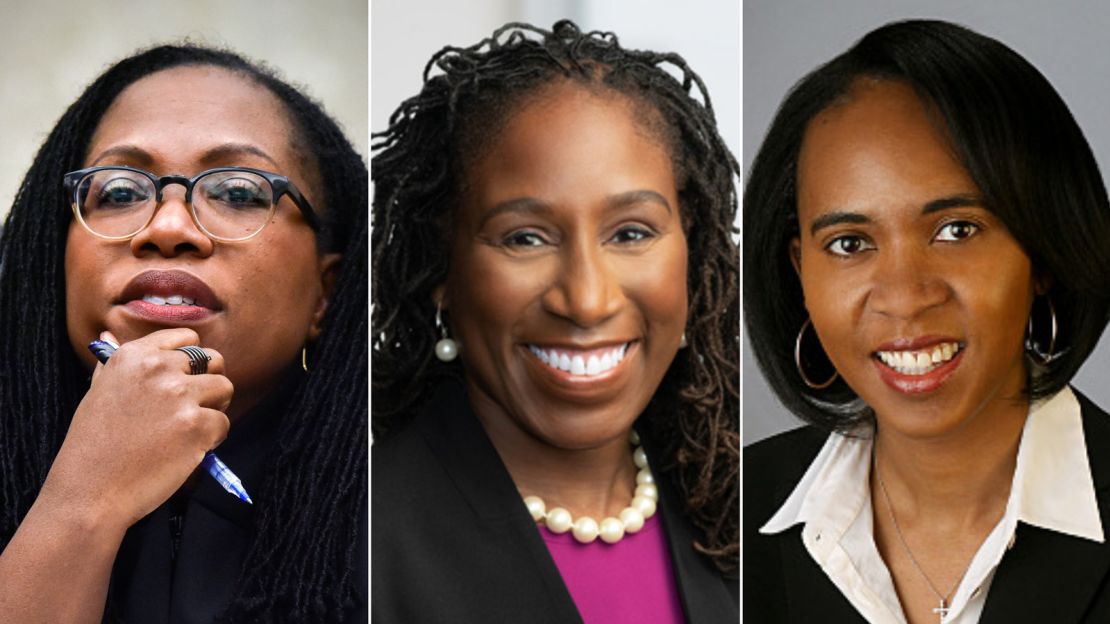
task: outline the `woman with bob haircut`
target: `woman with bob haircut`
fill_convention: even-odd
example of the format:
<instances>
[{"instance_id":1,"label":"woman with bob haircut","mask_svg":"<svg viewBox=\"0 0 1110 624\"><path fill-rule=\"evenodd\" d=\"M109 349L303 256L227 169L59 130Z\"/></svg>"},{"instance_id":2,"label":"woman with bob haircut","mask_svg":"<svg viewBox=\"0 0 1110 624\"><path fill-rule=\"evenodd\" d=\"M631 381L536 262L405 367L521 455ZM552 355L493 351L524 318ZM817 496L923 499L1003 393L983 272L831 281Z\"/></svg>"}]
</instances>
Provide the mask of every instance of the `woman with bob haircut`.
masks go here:
<instances>
[{"instance_id":1,"label":"woman with bob haircut","mask_svg":"<svg viewBox=\"0 0 1110 624\"><path fill-rule=\"evenodd\" d=\"M938 21L905 21L882 26L796 84L782 103L752 167L744 198L745 321L759 366L782 402L810 425L745 448L745 619L755 622L1110 622L1110 553L1104 528L1110 508L1110 417L1067 384L1096 345L1110 314L1110 205L1091 150L1063 101L1039 72L1005 45L956 25Z\"/></svg>"},{"instance_id":2,"label":"woman with bob haircut","mask_svg":"<svg viewBox=\"0 0 1110 624\"><path fill-rule=\"evenodd\" d=\"M719 135L706 88L679 55L624 49L612 33L586 32L563 20L549 30L509 23L472 47L446 47L428 62L422 91L401 105L373 148L373 281L372 618L384 622L725 622L738 620L738 254L733 237L738 167Z\"/></svg>"},{"instance_id":3,"label":"woman with bob haircut","mask_svg":"<svg viewBox=\"0 0 1110 624\"><path fill-rule=\"evenodd\" d=\"M367 172L364 161L322 107L272 73L231 52L190 45L168 45L141 51L109 68L68 108L42 146L17 195L0 241L0 330L5 335L0 380L0 617L4 622L366 622ZM223 486L198 466L203 461L225 480L228 472L204 457L211 448L242 484ZM120 345L102 365L88 347L97 338Z\"/></svg>"}]
</instances>

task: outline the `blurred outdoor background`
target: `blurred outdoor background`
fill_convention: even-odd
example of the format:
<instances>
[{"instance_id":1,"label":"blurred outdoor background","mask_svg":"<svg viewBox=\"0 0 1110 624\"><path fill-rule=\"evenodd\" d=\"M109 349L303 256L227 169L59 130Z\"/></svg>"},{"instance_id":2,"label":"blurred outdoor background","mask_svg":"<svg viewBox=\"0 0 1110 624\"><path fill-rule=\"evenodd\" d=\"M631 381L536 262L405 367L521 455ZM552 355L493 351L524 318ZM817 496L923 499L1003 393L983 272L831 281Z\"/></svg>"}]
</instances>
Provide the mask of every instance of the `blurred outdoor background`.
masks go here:
<instances>
[{"instance_id":1,"label":"blurred outdoor background","mask_svg":"<svg viewBox=\"0 0 1110 624\"><path fill-rule=\"evenodd\" d=\"M188 41L229 48L278 69L287 81L302 86L338 120L361 154L368 155L368 0L196 0L170 3L163 0L100 0L84 3L55 0L28 2L4 1L0 26L0 217L6 216L20 184L37 151L61 114L104 69L137 49L162 43Z\"/></svg>"}]
</instances>

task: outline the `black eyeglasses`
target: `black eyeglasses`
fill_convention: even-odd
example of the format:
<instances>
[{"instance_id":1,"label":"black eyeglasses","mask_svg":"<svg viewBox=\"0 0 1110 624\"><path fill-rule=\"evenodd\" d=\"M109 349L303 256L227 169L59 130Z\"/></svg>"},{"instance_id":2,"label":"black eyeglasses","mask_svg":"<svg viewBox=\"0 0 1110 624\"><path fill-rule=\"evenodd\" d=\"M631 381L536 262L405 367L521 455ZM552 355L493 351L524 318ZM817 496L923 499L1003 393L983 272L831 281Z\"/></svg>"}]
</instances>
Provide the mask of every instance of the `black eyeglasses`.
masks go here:
<instances>
[{"instance_id":1,"label":"black eyeglasses","mask_svg":"<svg viewBox=\"0 0 1110 624\"><path fill-rule=\"evenodd\" d=\"M215 240L229 242L245 241L257 235L271 219L282 196L287 194L301 211L307 223L318 232L320 228L319 218L308 202L287 177L260 170L240 167L224 167L204 171L191 178L173 175L161 176L139 169L123 166L104 166L84 169L64 174L64 186L70 198L74 215L87 231L106 240L123 241L133 238L151 223L162 200L162 191L168 185L177 184L185 187L185 199L197 228Z\"/></svg>"}]
</instances>

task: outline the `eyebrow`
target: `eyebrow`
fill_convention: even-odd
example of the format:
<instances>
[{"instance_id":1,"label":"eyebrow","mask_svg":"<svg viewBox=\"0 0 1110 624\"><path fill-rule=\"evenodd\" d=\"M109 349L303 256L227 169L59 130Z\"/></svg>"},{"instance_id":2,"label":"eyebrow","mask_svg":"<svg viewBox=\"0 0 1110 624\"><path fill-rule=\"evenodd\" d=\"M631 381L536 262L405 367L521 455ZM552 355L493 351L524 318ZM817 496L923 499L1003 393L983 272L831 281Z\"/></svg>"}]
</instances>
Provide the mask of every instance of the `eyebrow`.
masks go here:
<instances>
[{"instance_id":1,"label":"eyebrow","mask_svg":"<svg viewBox=\"0 0 1110 624\"><path fill-rule=\"evenodd\" d=\"M654 203L660 205L666 209L669 213L673 212L671 205L664 196L657 192L651 190L643 189L623 193L610 197L607 201L607 207L611 209L620 208L642 203Z\"/></svg>"},{"instance_id":2,"label":"eyebrow","mask_svg":"<svg viewBox=\"0 0 1110 624\"><path fill-rule=\"evenodd\" d=\"M819 230L841 224L865 224L873 222L871 218L863 214L845 211L834 211L822 215L814 219L810 227L811 236L815 236ZM968 207L983 207L982 199L973 195L954 195L933 200L926 203L921 210L922 216L953 208Z\"/></svg>"},{"instance_id":3,"label":"eyebrow","mask_svg":"<svg viewBox=\"0 0 1110 624\"><path fill-rule=\"evenodd\" d=\"M550 206L546 203L538 199L530 197L523 197L504 201L497 204L490 210L483 215L479 222L479 227L483 227L487 222L502 214L511 212L529 214L542 214L550 212Z\"/></svg>"},{"instance_id":4,"label":"eyebrow","mask_svg":"<svg viewBox=\"0 0 1110 624\"><path fill-rule=\"evenodd\" d=\"M254 145L242 143L233 143L229 142L215 147L208 150L203 154L200 160L204 163L210 163L246 154L257 156L268 161L276 167L278 167L278 163L266 152L260 148Z\"/></svg>"},{"instance_id":5,"label":"eyebrow","mask_svg":"<svg viewBox=\"0 0 1110 624\"><path fill-rule=\"evenodd\" d=\"M479 223L479 227L499 215L508 212L513 212L529 214L543 214L550 213L551 207L548 203L534 197L521 197L498 203L482 217ZM606 210L615 210L642 203L653 203L661 206L671 213L673 209L665 197L656 191L643 189L616 194L606 199L605 206Z\"/></svg>"},{"instance_id":6,"label":"eyebrow","mask_svg":"<svg viewBox=\"0 0 1110 624\"><path fill-rule=\"evenodd\" d=\"M812 236L816 236L817 232L821 229L843 224L863 224L870 223L871 219L863 214L844 211L836 211L827 213L821 215L812 221L810 229Z\"/></svg>"},{"instance_id":7,"label":"eyebrow","mask_svg":"<svg viewBox=\"0 0 1110 624\"><path fill-rule=\"evenodd\" d=\"M102 161L109 157L121 157L127 160L139 163L144 166L149 166L153 161L152 156L144 150L136 146L130 145L123 145L119 146L115 146L104 151L90 164L95 167Z\"/></svg>"},{"instance_id":8,"label":"eyebrow","mask_svg":"<svg viewBox=\"0 0 1110 624\"><path fill-rule=\"evenodd\" d=\"M277 163L270 155L260 148L250 144L228 142L209 149L201 155L200 162L206 165L234 157L248 154L259 157L278 167ZM154 158L149 152L135 145L118 145L110 148L100 153L92 165L94 166L109 157L120 157L147 167L154 163Z\"/></svg>"},{"instance_id":9,"label":"eyebrow","mask_svg":"<svg viewBox=\"0 0 1110 624\"><path fill-rule=\"evenodd\" d=\"M972 195L957 195L955 196L945 197L928 202L922 209L922 215L927 215L936 212L952 208L967 207L984 207L983 200L979 197Z\"/></svg>"}]
</instances>

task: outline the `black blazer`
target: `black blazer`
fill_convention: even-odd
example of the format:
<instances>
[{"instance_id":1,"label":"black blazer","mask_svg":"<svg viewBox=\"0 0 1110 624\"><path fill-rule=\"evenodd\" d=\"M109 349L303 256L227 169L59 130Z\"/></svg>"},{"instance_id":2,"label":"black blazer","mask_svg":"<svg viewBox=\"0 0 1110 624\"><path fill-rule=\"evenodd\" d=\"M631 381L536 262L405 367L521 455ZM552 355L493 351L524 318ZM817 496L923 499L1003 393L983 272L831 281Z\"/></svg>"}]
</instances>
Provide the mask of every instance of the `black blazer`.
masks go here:
<instances>
[{"instance_id":1,"label":"black blazer","mask_svg":"<svg viewBox=\"0 0 1110 624\"><path fill-rule=\"evenodd\" d=\"M744 448L744 549L745 623L857 623L865 620L832 583L803 547L800 525L776 535L762 535L757 531L784 503L824 443L827 435L809 427L788 432ZM1110 542L1101 544L1019 523L1014 547L1003 556L992 582L979 624L1035 624L1110 623ZM1104 530L1110 529L1110 416L1076 391L1080 405L1089 460Z\"/></svg>"},{"instance_id":2,"label":"black blazer","mask_svg":"<svg viewBox=\"0 0 1110 624\"><path fill-rule=\"evenodd\" d=\"M371 599L373 623L472 623L517 622L564 624L582 622L570 595L507 470L469 406L465 392L456 382L445 382L410 424L373 446L371 454ZM664 479L658 479L661 491L659 510L668 539L679 594L689 624L734 623L738 622L738 583L724 580L708 560L692 549L696 531L680 513L678 496Z\"/></svg>"}]
</instances>

